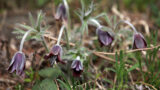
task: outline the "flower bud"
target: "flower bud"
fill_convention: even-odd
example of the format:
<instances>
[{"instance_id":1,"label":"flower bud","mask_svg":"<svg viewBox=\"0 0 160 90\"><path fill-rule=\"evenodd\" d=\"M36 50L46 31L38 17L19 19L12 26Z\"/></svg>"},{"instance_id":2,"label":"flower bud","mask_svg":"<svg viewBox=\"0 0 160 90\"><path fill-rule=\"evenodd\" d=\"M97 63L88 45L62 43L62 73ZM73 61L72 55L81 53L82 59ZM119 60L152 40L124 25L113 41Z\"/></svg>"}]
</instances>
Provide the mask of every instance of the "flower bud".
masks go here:
<instances>
[{"instance_id":1,"label":"flower bud","mask_svg":"<svg viewBox=\"0 0 160 90\"><path fill-rule=\"evenodd\" d=\"M52 65L53 65L55 61L60 62L63 64L65 64L64 60L63 62L61 58L62 54L62 47L59 45L54 45L51 50L49 54L47 56L46 54L44 58L46 59L50 59L49 60L51 64Z\"/></svg>"},{"instance_id":2,"label":"flower bud","mask_svg":"<svg viewBox=\"0 0 160 90\"><path fill-rule=\"evenodd\" d=\"M73 76L78 77L80 76L83 71L83 65L81 61L79 60L74 60L72 63L71 68L73 71Z\"/></svg>"},{"instance_id":3,"label":"flower bud","mask_svg":"<svg viewBox=\"0 0 160 90\"><path fill-rule=\"evenodd\" d=\"M65 7L62 3L60 4L59 4L55 17L56 20L64 20L62 21L67 22L67 12Z\"/></svg>"},{"instance_id":4,"label":"flower bud","mask_svg":"<svg viewBox=\"0 0 160 90\"><path fill-rule=\"evenodd\" d=\"M142 34L141 33L138 33L134 34L133 46L133 50L134 49L146 48L147 46L147 44Z\"/></svg>"},{"instance_id":5,"label":"flower bud","mask_svg":"<svg viewBox=\"0 0 160 90\"><path fill-rule=\"evenodd\" d=\"M25 60L25 56L23 52L19 52L15 53L8 68L8 72L9 70L11 74L12 73L15 71L16 71L16 75L23 76L24 76L25 72L24 74L25 66L25 62L26 64Z\"/></svg>"},{"instance_id":6,"label":"flower bud","mask_svg":"<svg viewBox=\"0 0 160 90\"><path fill-rule=\"evenodd\" d=\"M113 42L114 38L109 32L101 30L102 29L98 29L98 34L97 32L98 36L98 41L100 42L101 46L107 46L111 44Z\"/></svg>"}]
</instances>

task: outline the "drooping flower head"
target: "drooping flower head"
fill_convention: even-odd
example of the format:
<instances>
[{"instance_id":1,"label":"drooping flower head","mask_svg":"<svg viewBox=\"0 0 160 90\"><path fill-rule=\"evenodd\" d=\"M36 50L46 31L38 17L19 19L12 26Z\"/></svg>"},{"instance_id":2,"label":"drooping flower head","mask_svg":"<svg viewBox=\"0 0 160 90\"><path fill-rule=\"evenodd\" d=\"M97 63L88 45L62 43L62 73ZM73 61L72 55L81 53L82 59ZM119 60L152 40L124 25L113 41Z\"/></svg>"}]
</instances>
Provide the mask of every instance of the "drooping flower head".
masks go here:
<instances>
[{"instance_id":1,"label":"drooping flower head","mask_svg":"<svg viewBox=\"0 0 160 90\"><path fill-rule=\"evenodd\" d=\"M80 76L83 71L83 65L81 61L80 62L80 57L77 58L77 59L73 61L71 65L71 69L73 70L73 76L78 77Z\"/></svg>"},{"instance_id":2,"label":"drooping flower head","mask_svg":"<svg viewBox=\"0 0 160 90\"><path fill-rule=\"evenodd\" d=\"M8 72L9 70L11 74L12 73L15 71L16 71L16 75L23 76L24 76L25 72L24 74L25 66L25 56L23 52L16 52L14 55L8 68Z\"/></svg>"},{"instance_id":3,"label":"drooping flower head","mask_svg":"<svg viewBox=\"0 0 160 90\"><path fill-rule=\"evenodd\" d=\"M59 4L57 11L55 15L55 19L58 20L64 20L62 21L67 22L67 13L65 5L61 3L62 4Z\"/></svg>"},{"instance_id":4,"label":"drooping flower head","mask_svg":"<svg viewBox=\"0 0 160 90\"><path fill-rule=\"evenodd\" d=\"M58 62L63 63L61 64L65 64L64 60L63 62L61 58L62 54L62 47L59 45L54 45L51 50L49 54L47 56L46 54L44 58L46 59L50 59L49 60L51 64L52 66L56 60L57 63Z\"/></svg>"},{"instance_id":5,"label":"drooping flower head","mask_svg":"<svg viewBox=\"0 0 160 90\"><path fill-rule=\"evenodd\" d=\"M114 38L109 32L101 30L99 27L97 31L98 37L98 41L100 42L101 46L107 46L111 44L113 42Z\"/></svg>"},{"instance_id":6,"label":"drooping flower head","mask_svg":"<svg viewBox=\"0 0 160 90\"><path fill-rule=\"evenodd\" d=\"M133 49L135 49L146 48L147 46L147 44L142 34L140 33L136 33L134 34L133 45Z\"/></svg>"}]
</instances>

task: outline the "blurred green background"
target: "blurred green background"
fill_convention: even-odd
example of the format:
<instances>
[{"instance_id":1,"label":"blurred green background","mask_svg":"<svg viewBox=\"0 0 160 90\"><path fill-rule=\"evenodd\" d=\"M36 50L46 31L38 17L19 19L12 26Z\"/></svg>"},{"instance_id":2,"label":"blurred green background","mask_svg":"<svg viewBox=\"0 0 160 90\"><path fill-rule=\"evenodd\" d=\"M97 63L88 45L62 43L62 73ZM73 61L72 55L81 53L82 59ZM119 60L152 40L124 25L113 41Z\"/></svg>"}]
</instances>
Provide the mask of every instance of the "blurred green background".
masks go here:
<instances>
[{"instance_id":1,"label":"blurred green background","mask_svg":"<svg viewBox=\"0 0 160 90\"><path fill-rule=\"evenodd\" d=\"M160 27L160 0L89 0L85 0L86 4L88 3L88 4L92 1L95 3L99 10L98 11L100 12L105 11L109 12L110 11L112 6L115 5L117 5L119 10L123 10L142 13L148 13L150 18L151 19L155 22L156 26ZM30 10L35 10L45 8L49 6L50 7L54 6L60 3L62 1L60 0L0 0L0 12L2 12L6 10L17 10L21 9ZM81 5L80 4L79 0L68 0L69 3L72 8L73 6L75 10L75 4L77 7Z\"/></svg>"},{"instance_id":2,"label":"blurred green background","mask_svg":"<svg viewBox=\"0 0 160 90\"><path fill-rule=\"evenodd\" d=\"M88 3L91 1L97 2L95 3L98 4L104 4L106 8L110 8L113 4L117 4L118 5L120 9L125 9L129 10L131 9L135 11L146 11L146 9L150 9L148 8L155 9L152 11L156 12L154 10L160 8L160 0L85 0L87 4ZM17 8L18 9L22 8L33 9L40 8L44 7L50 3L54 3L55 6L57 4L62 1L60 0L0 0L0 8L1 10L5 9L10 10ZM72 2L77 3L75 2L79 3L79 0L68 0L71 4Z\"/></svg>"}]
</instances>

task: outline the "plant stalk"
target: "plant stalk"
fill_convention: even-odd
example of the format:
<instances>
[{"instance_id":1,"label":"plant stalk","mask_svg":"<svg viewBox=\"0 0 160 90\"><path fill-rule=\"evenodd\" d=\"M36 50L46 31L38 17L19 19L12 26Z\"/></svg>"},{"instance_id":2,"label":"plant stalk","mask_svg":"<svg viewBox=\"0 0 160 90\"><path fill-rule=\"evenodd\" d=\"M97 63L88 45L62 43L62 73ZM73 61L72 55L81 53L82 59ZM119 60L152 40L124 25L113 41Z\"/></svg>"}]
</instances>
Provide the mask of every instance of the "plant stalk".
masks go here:
<instances>
[{"instance_id":1,"label":"plant stalk","mask_svg":"<svg viewBox=\"0 0 160 90\"><path fill-rule=\"evenodd\" d=\"M67 41L67 49L70 49L69 40L67 29L65 29L65 34Z\"/></svg>"},{"instance_id":2,"label":"plant stalk","mask_svg":"<svg viewBox=\"0 0 160 90\"><path fill-rule=\"evenodd\" d=\"M114 30L116 30L118 28L119 24L124 23L128 24L132 29L134 32L134 33L138 33L136 29L133 25L133 23L132 25L129 21L125 20L120 20L116 25Z\"/></svg>"},{"instance_id":3,"label":"plant stalk","mask_svg":"<svg viewBox=\"0 0 160 90\"><path fill-rule=\"evenodd\" d=\"M101 26L100 23L95 19L91 18L89 21L97 25L97 28L102 28L102 24ZM96 35L98 33L98 29L96 29Z\"/></svg>"},{"instance_id":4,"label":"plant stalk","mask_svg":"<svg viewBox=\"0 0 160 90\"><path fill-rule=\"evenodd\" d=\"M44 46L47 52L49 52L49 48L47 46L44 36L42 36L41 39L42 39L42 43Z\"/></svg>"},{"instance_id":5,"label":"plant stalk","mask_svg":"<svg viewBox=\"0 0 160 90\"><path fill-rule=\"evenodd\" d=\"M65 25L63 25L60 30L59 35L57 42L57 45L61 44L60 43L61 38L65 27Z\"/></svg>"},{"instance_id":6,"label":"plant stalk","mask_svg":"<svg viewBox=\"0 0 160 90\"><path fill-rule=\"evenodd\" d=\"M71 27L71 20L69 11L69 7L67 1L68 0L63 0L63 2L65 6L67 14L67 19L68 17L67 24L66 28L68 28L65 30L65 34L67 41L67 49L71 48L70 47L69 43L69 39Z\"/></svg>"},{"instance_id":7,"label":"plant stalk","mask_svg":"<svg viewBox=\"0 0 160 90\"><path fill-rule=\"evenodd\" d=\"M24 35L21 41L19 51L23 52L22 51L24 43L25 40L28 35L32 30L28 30Z\"/></svg>"},{"instance_id":8,"label":"plant stalk","mask_svg":"<svg viewBox=\"0 0 160 90\"><path fill-rule=\"evenodd\" d=\"M98 28L102 27L98 21L92 18L88 21L90 21L97 25Z\"/></svg>"}]
</instances>

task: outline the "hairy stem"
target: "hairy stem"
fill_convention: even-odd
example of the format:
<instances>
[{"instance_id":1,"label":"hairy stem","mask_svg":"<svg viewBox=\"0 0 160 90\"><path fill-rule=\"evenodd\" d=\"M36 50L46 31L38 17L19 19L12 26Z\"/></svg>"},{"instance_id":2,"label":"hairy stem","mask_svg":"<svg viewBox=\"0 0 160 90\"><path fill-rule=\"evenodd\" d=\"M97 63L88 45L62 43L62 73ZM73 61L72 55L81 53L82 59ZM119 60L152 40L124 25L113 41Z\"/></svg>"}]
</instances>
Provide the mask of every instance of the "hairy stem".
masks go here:
<instances>
[{"instance_id":1,"label":"hairy stem","mask_svg":"<svg viewBox=\"0 0 160 90\"><path fill-rule=\"evenodd\" d=\"M120 20L116 25L114 30L116 30L121 23L125 23L129 25L132 29L134 32L134 33L138 33L136 29L133 25L133 23L132 25L129 21L125 20Z\"/></svg>"},{"instance_id":2,"label":"hairy stem","mask_svg":"<svg viewBox=\"0 0 160 90\"><path fill-rule=\"evenodd\" d=\"M65 34L67 41L67 49L71 48L70 47L69 43L69 39L67 29L65 29Z\"/></svg>"},{"instance_id":3,"label":"hairy stem","mask_svg":"<svg viewBox=\"0 0 160 90\"><path fill-rule=\"evenodd\" d=\"M67 30L65 30L65 33L67 41L67 48L69 49L70 48L69 44L69 40L71 39L69 39L71 27L71 20L69 11L69 7L67 1L68 0L63 0L63 2L65 6L67 14L68 21L67 22L67 27L66 25Z\"/></svg>"},{"instance_id":4,"label":"hairy stem","mask_svg":"<svg viewBox=\"0 0 160 90\"><path fill-rule=\"evenodd\" d=\"M95 24L96 24L98 28L102 27L99 22L95 19L92 18L88 20L90 21Z\"/></svg>"},{"instance_id":5,"label":"hairy stem","mask_svg":"<svg viewBox=\"0 0 160 90\"><path fill-rule=\"evenodd\" d=\"M31 31L32 30L28 30L24 35L21 41L19 51L23 52L22 51L24 43L25 40L27 36Z\"/></svg>"},{"instance_id":6,"label":"hairy stem","mask_svg":"<svg viewBox=\"0 0 160 90\"><path fill-rule=\"evenodd\" d=\"M46 43L44 36L42 36L41 39L42 39L42 43L44 46L47 52L49 52L49 50Z\"/></svg>"},{"instance_id":7,"label":"hairy stem","mask_svg":"<svg viewBox=\"0 0 160 90\"><path fill-rule=\"evenodd\" d=\"M68 22L68 27L66 28L70 29L71 19L70 21L71 17L70 19L69 7L68 4L66 0L63 0L63 2L65 6L67 14Z\"/></svg>"},{"instance_id":8,"label":"hairy stem","mask_svg":"<svg viewBox=\"0 0 160 90\"><path fill-rule=\"evenodd\" d=\"M102 24L101 26L100 23L95 19L91 18L90 20L89 18L89 21L97 25L97 28L102 28ZM98 29L96 29L96 35L98 33Z\"/></svg>"},{"instance_id":9,"label":"hairy stem","mask_svg":"<svg viewBox=\"0 0 160 90\"><path fill-rule=\"evenodd\" d=\"M65 26L66 25L63 25L60 30L59 35L57 42L57 45L61 44L60 43L61 37L63 33Z\"/></svg>"}]
</instances>

